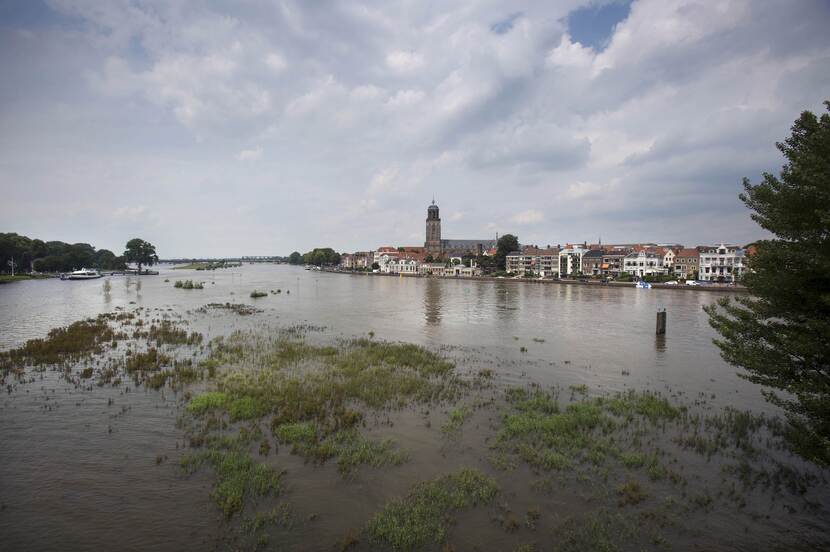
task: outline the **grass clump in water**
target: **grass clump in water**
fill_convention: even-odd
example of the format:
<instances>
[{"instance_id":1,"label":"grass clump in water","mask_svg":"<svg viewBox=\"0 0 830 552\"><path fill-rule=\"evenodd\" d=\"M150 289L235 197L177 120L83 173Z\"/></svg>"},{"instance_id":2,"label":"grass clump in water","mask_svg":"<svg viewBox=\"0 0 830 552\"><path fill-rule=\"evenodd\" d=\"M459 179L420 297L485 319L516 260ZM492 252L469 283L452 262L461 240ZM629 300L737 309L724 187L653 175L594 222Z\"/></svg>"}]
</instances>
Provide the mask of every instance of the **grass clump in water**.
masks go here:
<instances>
[{"instance_id":1,"label":"grass clump in water","mask_svg":"<svg viewBox=\"0 0 830 552\"><path fill-rule=\"evenodd\" d=\"M338 347L310 345L298 338L295 331L274 340L239 333L212 343L211 360L231 366L217 383L218 391L224 394L224 400L212 404L230 415L231 420L255 419L271 413L271 429L277 441L292 445L292 452L316 463L336 458L340 472L347 476L359 465L400 464L406 457L389 442L375 442L361 436L357 426L364 421L365 413L456 397L461 384L454 372L454 365L433 353L415 345L380 342L364 339L341 342ZM207 410L201 403L191 401L190 412L199 415Z\"/></svg>"},{"instance_id":2,"label":"grass clump in water","mask_svg":"<svg viewBox=\"0 0 830 552\"><path fill-rule=\"evenodd\" d=\"M157 325L155 324L151 325L147 333L147 340L155 343L157 347L165 344L176 345L197 345L201 343L203 339L202 333L194 332L188 333L186 330L179 328L172 322L168 320L163 320Z\"/></svg>"},{"instance_id":3,"label":"grass clump in water","mask_svg":"<svg viewBox=\"0 0 830 552\"><path fill-rule=\"evenodd\" d=\"M439 544L445 542L451 521L451 514L456 511L473 507L479 504L488 504L493 501L499 490L495 481L475 469L464 469L458 472L430 481L418 484L403 498L392 501L369 521L366 530L371 542L387 549L397 550L412 550L430 543Z\"/></svg>"},{"instance_id":4,"label":"grass clump in water","mask_svg":"<svg viewBox=\"0 0 830 552\"><path fill-rule=\"evenodd\" d=\"M196 289L200 290L205 288L204 287L203 283L198 281L194 282L193 280L186 280L182 281L178 279L174 284L175 289L176 288L189 290Z\"/></svg>"},{"instance_id":5,"label":"grass clump in water","mask_svg":"<svg viewBox=\"0 0 830 552\"><path fill-rule=\"evenodd\" d=\"M238 449L224 450L218 447L184 456L181 461L181 467L188 476L207 463L214 471L217 479L211 494L212 499L228 518L243 509L247 497L278 496L282 487L282 474L268 465L255 462L247 452Z\"/></svg>"},{"instance_id":6,"label":"grass clump in water","mask_svg":"<svg viewBox=\"0 0 830 552\"><path fill-rule=\"evenodd\" d=\"M450 412L447 421L441 428L442 432L448 435L458 432L466 421L472 414L472 409L468 406L455 407Z\"/></svg>"},{"instance_id":7,"label":"grass clump in water","mask_svg":"<svg viewBox=\"0 0 830 552\"><path fill-rule=\"evenodd\" d=\"M170 357L159 352L156 348L152 347L144 352L135 353L127 357L125 367L128 372L139 372L156 371L160 370L162 366L169 365L171 361Z\"/></svg>"},{"instance_id":8,"label":"grass clump in water","mask_svg":"<svg viewBox=\"0 0 830 552\"><path fill-rule=\"evenodd\" d=\"M13 369L21 371L24 366L62 365L75 362L102 352L106 346L119 337L107 322L106 317L102 315L95 319L89 319L75 322L65 327L53 329L48 333L47 337L29 340L22 347L8 351L0 352L0 371L7 372Z\"/></svg>"}]
</instances>

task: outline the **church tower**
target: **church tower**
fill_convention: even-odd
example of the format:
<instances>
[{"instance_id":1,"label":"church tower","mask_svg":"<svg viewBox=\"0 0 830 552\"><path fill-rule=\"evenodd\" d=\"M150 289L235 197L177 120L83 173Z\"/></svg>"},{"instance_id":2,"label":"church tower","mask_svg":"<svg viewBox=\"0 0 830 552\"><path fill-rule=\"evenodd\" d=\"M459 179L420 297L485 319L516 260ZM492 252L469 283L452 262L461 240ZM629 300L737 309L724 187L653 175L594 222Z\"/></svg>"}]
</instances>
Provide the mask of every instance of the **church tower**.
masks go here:
<instances>
[{"instance_id":1,"label":"church tower","mask_svg":"<svg viewBox=\"0 0 830 552\"><path fill-rule=\"evenodd\" d=\"M428 207L426 223L426 235L425 248L427 252L433 255L441 255L442 251L441 240L441 221L439 215L439 209L433 198L432 204Z\"/></svg>"}]
</instances>

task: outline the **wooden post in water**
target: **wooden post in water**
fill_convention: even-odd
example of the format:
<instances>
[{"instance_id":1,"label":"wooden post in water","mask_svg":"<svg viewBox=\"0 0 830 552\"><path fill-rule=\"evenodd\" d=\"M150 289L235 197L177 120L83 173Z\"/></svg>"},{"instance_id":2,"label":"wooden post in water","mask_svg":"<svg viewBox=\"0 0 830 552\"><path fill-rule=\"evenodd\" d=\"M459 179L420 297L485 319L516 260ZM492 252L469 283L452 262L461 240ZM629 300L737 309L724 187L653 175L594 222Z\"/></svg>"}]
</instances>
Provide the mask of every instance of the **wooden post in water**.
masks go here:
<instances>
[{"instance_id":1,"label":"wooden post in water","mask_svg":"<svg viewBox=\"0 0 830 552\"><path fill-rule=\"evenodd\" d=\"M665 309L661 310L663 311L658 311L656 318L656 335L665 335L666 331L666 320L667 314Z\"/></svg>"}]
</instances>

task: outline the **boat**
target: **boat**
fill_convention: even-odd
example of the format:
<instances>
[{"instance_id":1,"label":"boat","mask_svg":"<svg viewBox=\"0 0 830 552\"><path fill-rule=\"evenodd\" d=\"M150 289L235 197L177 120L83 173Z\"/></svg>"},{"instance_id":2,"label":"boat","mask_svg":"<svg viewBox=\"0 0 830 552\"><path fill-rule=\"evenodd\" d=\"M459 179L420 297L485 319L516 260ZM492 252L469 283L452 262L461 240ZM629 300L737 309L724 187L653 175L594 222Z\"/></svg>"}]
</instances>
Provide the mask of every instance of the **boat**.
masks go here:
<instances>
[{"instance_id":1,"label":"boat","mask_svg":"<svg viewBox=\"0 0 830 552\"><path fill-rule=\"evenodd\" d=\"M641 280L637 282L635 287L638 289L651 289L652 285L649 283Z\"/></svg>"},{"instance_id":2,"label":"boat","mask_svg":"<svg viewBox=\"0 0 830 552\"><path fill-rule=\"evenodd\" d=\"M70 273L62 274L61 277L62 280L85 280L101 278L103 275L99 271L92 269L88 269L82 268L81 270L77 270Z\"/></svg>"}]
</instances>

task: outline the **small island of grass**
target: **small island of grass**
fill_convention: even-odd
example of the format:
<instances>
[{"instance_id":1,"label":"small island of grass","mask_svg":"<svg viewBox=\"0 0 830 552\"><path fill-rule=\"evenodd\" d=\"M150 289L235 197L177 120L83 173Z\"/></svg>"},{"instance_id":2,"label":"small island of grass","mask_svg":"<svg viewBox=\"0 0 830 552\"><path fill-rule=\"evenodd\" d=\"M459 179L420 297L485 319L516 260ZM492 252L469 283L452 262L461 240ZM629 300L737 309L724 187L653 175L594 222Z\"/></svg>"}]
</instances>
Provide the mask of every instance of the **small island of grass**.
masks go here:
<instances>
[{"instance_id":1,"label":"small island of grass","mask_svg":"<svg viewBox=\"0 0 830 552\"><path fill-rule=\"evenodd\" d=\"M191 280L184 280L186 281L177 280L174 285L175 288L186 289L190 290L191 289L203 289L204 286L202 282L195 282Z\"/></svg>"}]
</instances>

